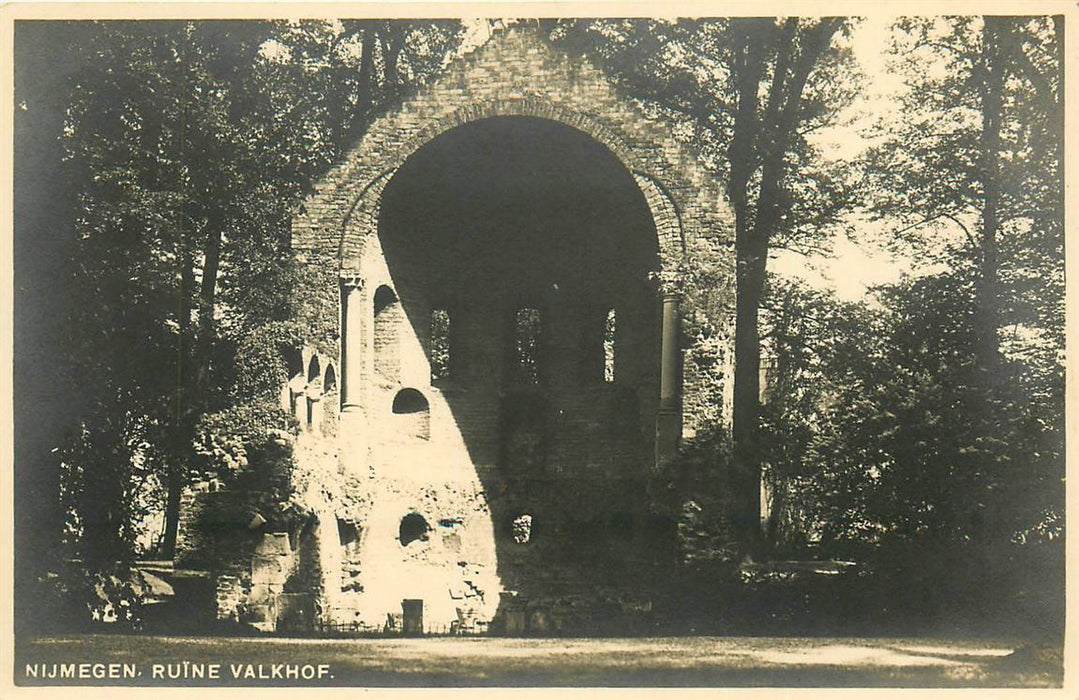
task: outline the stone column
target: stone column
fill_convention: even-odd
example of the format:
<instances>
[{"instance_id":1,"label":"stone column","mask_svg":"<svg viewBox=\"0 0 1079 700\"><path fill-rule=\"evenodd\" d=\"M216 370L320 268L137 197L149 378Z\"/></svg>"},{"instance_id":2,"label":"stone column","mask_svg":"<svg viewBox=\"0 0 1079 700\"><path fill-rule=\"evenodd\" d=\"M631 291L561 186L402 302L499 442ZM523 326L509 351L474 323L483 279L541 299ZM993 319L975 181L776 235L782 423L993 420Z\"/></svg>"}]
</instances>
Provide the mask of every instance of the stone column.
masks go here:
<instances>
[{"instance_id":1,"label":"stone column","mask_svg":"<svg viewBox=\"0 0 1079 700\"><path fill-rule=\"evenodd\" d=\"M660 398L656 426L656 469L662 470L671 464L677 456L677 451L682 429L681 404L682 383L681 364L679 295L675 292L664 289L662 304L662 330L660 388Z\"/></svg>"},{"instance_id":2,"label":"stone column","mask_svg":"<svg viewBox=\"0 0 1079 700\"><path fill-rule=\"evenodd\" d=\"M341 390L342 412L360 411L363 390L362 376L365 343L363 338L364 324L363 314L364 306L362 298L363 280L357 273L341 272L341 287L343 304L342 315L342 353Z\"/></svg>"}]
</instances>

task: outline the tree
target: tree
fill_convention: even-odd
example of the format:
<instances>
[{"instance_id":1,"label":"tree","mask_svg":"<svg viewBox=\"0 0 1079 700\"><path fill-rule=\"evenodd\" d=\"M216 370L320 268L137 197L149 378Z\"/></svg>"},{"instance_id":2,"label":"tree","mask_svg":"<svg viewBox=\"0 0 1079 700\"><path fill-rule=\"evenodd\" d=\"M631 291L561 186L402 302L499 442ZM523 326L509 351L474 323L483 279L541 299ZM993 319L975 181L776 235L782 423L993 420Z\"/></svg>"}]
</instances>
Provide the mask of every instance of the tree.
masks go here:
<instances>
[{"instance_id":1,"label":"tree","mask_svg":"<svg viewBox=\"0 0 1079 700\"><path fill-rule=\"evenodd\" d=\"M845 20L828 18L806 23L796 18L787 18L778 26L763 27L757 19L733 20L736 57L732 73L738 99L730 148L731 174L728 189L736 219L736 248L738 259L733 426L734 452L732 481L738 507L734 522L752 551L758 538L760 515L758 494L761 477L759 422L760 390L759 381L760 363L759 313L766 276L767 257L774 237L795 227L785 220L791 213L792 190L786 182L791 165L790 151L797 149L798 129L814 115L803 96L811 74L819 66L834 34L847 25ZM775 49L766 102L761 106L759 99L765 71L759 47L763 35L770 37ZM755 198L750 194L755 183Z\"/></svg>"},{"instance_id":2,"label":"tree","mask_svg":"<svg viewBox=\"0 0 1079 700\"><path fill-rule=\"evenodd\" d=\"M81 513L96 502L119 518L115 527L81 529L82 538L103 537L100 549L116 560L130 560L134 546L117 503L143 468L155 470L164 486L166 527L158 553L169 557L174 546L182 489L203 462L197 453L203 425L227 430L228 421L204 421L205 416L224 414L252 397L234 390L236 357L254 331L290 316L290 209L366 125L375 107L438 68L458 43L461 30L458 22L319 22L100 22L87 25L74 50L85 67L71 82L63 140L80 208L73 247L76 269L70 283L83 293L70 301L72 337L66 364L73 383L84 389L90 403L67 459L68 470L81 475L73 503Z\"/></svg>"},{"instance_id":3,"label":"tree","mask_svg":"<svg viewBox=\"0 0 1079 700\"><path fill-rule=\"evenodd\" d=\"M1051 405L1061 404L1063 342L1063 235L1061 162L1063 129L1060 89L1061 21L1047 17L951 17L905 19L896 24L894 49L909 86L901 101L901 119L885 118L880 128L880 145L869 152L864 166L874 211L881 217L901 222L893 232L896 247L936 261L973 286L971 322L973 370L964 380L969 390L968 416L977 433L971 436L974 461L967 470L987 492L983 499L986 543L1006 539L1018 526L1011 489L1024 487L1031 461L1009 449L1028 438L1013 428L1020 415L1053 422ZM1029 397L1047 401L1041 408L1015 394L1015 387L1034 382L1041 388ZM1005 434L1014 445L999 444Z\"/></svg>"},{"instance_id":4,"label":"tree","mask_svg":"<svg viewBox=\"0 0 1079 700\"><path fill-rule=\"evenodd\" d=\"M868 153L865 176L877 195L871 205L877 214L902 220L897 240L949 265L972 260L978 267L979 363L990 374L999 358L1000 329L1012 321L1034 322L1047 328L1061 326L1063 217L1060 161L1063 129L1060 95L1060 20L1051 18L964 17L903 20L896 25L896 51L909 86L902 100L902 120L885 119L880 126L883 144ZM1043 295L1037 302L1016 304L1031 292L1030 277L1041 278ZM1019 313L1040 305L1047 313L1035 318Z\"/></svg>"},{"instance_id":5,"label":"tree","mask_svg":"<svg viewBox=\"0 0 1079 700\"><path fill-rule=\"evenodd\" d=\"M580 21L555 28L554 38L574 48L598 54L607 70L634 94L690 133L705 163L728 181L727 191L736 217L737 289L734 396L734 454L731 469L733 518L744 546L752 552L758 546L761 461L759 402L760 342L758 320L769 254L776 246L802 250L820 247L824 231L837 220L849 200L837 169L825 166L807 134L834 121L856 91L849 51L832 39L849 31L851 21L837 18L809 19L789 17L671 21L639 20Z\"/></svg>"}]
</instances>

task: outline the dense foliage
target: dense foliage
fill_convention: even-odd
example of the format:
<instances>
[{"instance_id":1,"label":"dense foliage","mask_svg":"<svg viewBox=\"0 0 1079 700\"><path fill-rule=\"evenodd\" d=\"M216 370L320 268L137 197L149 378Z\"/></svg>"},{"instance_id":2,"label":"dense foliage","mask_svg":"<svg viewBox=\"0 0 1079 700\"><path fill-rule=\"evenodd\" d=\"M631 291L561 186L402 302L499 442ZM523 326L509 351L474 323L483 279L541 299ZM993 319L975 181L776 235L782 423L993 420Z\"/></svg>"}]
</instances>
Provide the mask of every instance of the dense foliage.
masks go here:
<instances>
[{"instance_id":1,"label":"dense foliage","mask_svg":"<svg viewBox=\"0 0 1079 700\"><path fill-rule=\"evenodd\" d=\"M461 39L459 22L306 21L300 22L103 22L86 24L73 51L83 69L70 80L63 137L70 187L77 197L71 288L82 292L70 310L71 339L64 362L72 384L84 392L85 415L63 455L63 497L69 518L66 556L80 558L90 577L120 561L120 578L137 555L170 555L175 542L182 489L193 479L211 476L239 479L294 426L278 406L278 390L286 375L281 350L299 348L301 337L289 324L291 283L290 210L361 129L376 108L439 67ZM151 513L163 516L164 529L143 531Z\"/></svg>"},{"instance_id":2,"label":"dense foliage","mask_svg":"<svg viewBox=\"0 0 1079 700\"><path fill-rule=\"evenodd\" d=\"M834 27L833 44L804 66L809 76L803 94L774 76L791 75L821 25L795 20L578 21L555 28L555 37L598 58L643 107L666 116L728 185L743 234L737 243L740 269L757 265L758 297L739 296L740 321L760 311L760 339L751 323L739 322L739 355L767 354L763 387L755 363L735 377L735 399L761 400L759 421L751 418L750 457L729 443L720 411L706 411L714 423L698 433L687 454L688 489L699 492L702 479L729 488L724 464L740 468L758 458L770 499L764 542L774 556L847 556L880 564L897 581L925 580L905 594L943 601L958 588L973 602L980 591L1030 598L1035 590L1059 613L1062 602L1064 441L1062 185L1061 175L1060 18L963 18L902 19L891 28L893 69L907 82L894 110L881 110L869 138L872 146L852 162L823 158L811 135L833 124L859 89L844 36L850 27ZM804 253L823 252L851 215L868 215L874 222L862 236L913 262L917 275L879 289L861 302L840 302L831 292L765 273L764 262L773 246ZM713 401L721 401L722 335L707 304L687 318L687 366L714 382ZM781 104L792 99L795 135L784 143L778 122L769 123L769 103ZM755 477L732 487L737 498L755 502ZM773 206L774 228L762 234L760 216Z\"/></svg>"},{"instance_id":3,"label":"dense foliage","mask_svg":"<svg viewBox=\"0 0 1079 700\"><path fill-rule=\"evenodd\" d=\"M785 524L783 536L809 537L834 553L864 552L865 547L902 540L960 543L988 537L1000 542L1025 541L1036 531L1043 538L1059 537L1063 502L1063 377L1058 368L1032 365L1018 358L1004 361L1001 370L1007 391L996 392L987 400L973 359L975 344L972 273L930 275L877 290L881 304L839 303L795 283L775 283L768 313L777 362L765 406L768 457L781 499L773 508Z\"/></svg>"}]
</instances>

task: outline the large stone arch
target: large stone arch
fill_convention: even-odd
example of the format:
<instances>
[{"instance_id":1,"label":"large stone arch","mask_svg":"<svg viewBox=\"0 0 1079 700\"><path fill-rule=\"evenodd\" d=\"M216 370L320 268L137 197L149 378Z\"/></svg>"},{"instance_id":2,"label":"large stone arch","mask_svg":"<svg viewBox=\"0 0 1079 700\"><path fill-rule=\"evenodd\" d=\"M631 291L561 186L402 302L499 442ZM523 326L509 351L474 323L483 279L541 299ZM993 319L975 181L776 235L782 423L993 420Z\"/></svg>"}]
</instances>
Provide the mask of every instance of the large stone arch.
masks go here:
<instances>
[{"instance_id":1,"label":"large stone arch","mask_svg":"<svg viewBox=\"0 0 1079 700\"><path fill-rule=\"evenodd\" d=\"M649 115L586 59L553 48L535 27L519 26L498 31L481 47L451 62L440 75L375 118L293 215L292 246L299 268L294 309L307 334L304 358L334 369L340 410L334 431L303 431L296 463L333 487L312 491L320 522L319 551L325 619L335 624L367 620L380 625L408 599L433 601L432 615L449 620L457 591L469 598L476 620L494 620L504 582L546 596L544 578L530 574L569 552L582 555L558 566L577 567L582 589L596 589L590 576L610 573L579 547L554 545L525 551L504 527L523 515L536 518L538 537L571 538L579 513L601 512L600 523L629 514L629 529L643 536L646 521L664 530L667 504L650 498L667 486L687 415L714 395L714 384L683 362L683 320L704 305L720 327L734 317L734 223L717 179L674 135L670 124ZM528 120L534 145L556 156L535 161L566 177L583 163L596 165L597 178L562 188L561 199L508 201L506 218L464 237L457 218L427 228L400 216L424 195L414 167L427 154L448 180L483 171L477 161L435 162L457 135L464 144L475 132L512 126L510 119ZM549 321L548 380L524 387L514 374L512 317L524 296L550 288ZM594 371L595 311L612 298L621 304L622 369L614 383ZM390 284L402 306L396 377L378 376L375 293ZM505 248L524 252L513 260L496 260L498 226L559 205L550 202L573 202L567 211L595 212L598 225L563 221L527 228ZM430 367L430 319L439 302L454 310L458 363L448 377L434 377ZM403 551L398 529L402 515L413 512L437 519L439 548ZM527 431L510 430L506 397L538 390L543 408ZM412 229L464 244L456 260L476 263L453 268ZM555 280L587 235L584 260L586 274ZM392 399L407 387L423 394L418 410L394 410ZM644 552L662 540L606 542ZM566 251L536 260L530 242ZM499 197L497 181L478 179L477 191ZM363 523L363 537L349 536L343 525ZM603 199L602 185L609 183L624 197ZM432 210L415 209L417 222L438 215ZM484 267L497 269L500 278L472 274ZM336 465L323 464L318 455L336 456ZM497 283L470 297L490 279ZM582 154L576 162L561 153Z\"/></svg>"},{"instance_id":2,"label":"large stone arch","mask_svg":"<svg viewBox=\"0 0 1079 700\"><path fill-rule=\"evenodd\" d=\"M369 162L379 162L382 167L370 181L357 184L354 196L342 225L337 250L341 270L346 273L359 269L365 242L377 232L382 193L402 164L412 155L439 136L459 126L495 117L518 116L546 119L585 133L613 153L635 180L651 212L657 234L662 280L677 280L686 250L686 236L679 205L671 198L670 189L652 171L661 169L652 167L634 152L619 130L586 113L558 104L529 98L480 101L463 106L448 116L429 123L398 149L388 154L377 152L372 145L368 154L362 145L357 157ZM384 135L373 133L365 145L382 143Z\"/></svg>"},{"instance_id":3,"label":"large stone arch","mask_svg":"<svg viewBox=\"0 0 1079 700\"><path fill-rule=\"evenodd\" d=\"M516 26L497 31L485 45L453 61L437 78L373 121L361 139L315 187L315 192L298 209L293 219L293 249L303 271L303 282L297 293L299 316L316 330L314 340L332 355L338 342L339 291L342 279L355 279L364 243L377 228L381 195L401 163L431 140L458 126L492 117L519 116L551 120L584 133L614 154L636 181L653 215L661 256L660 280L665 292L682 293L686 261L697 256L702 245L717 251L732 282L734 277L733 218L717 178L706 171L694 153L675 138L669 124L642 111L585 58L570 56L552 46L534 27Z\"/></svg>"}]
</instances>

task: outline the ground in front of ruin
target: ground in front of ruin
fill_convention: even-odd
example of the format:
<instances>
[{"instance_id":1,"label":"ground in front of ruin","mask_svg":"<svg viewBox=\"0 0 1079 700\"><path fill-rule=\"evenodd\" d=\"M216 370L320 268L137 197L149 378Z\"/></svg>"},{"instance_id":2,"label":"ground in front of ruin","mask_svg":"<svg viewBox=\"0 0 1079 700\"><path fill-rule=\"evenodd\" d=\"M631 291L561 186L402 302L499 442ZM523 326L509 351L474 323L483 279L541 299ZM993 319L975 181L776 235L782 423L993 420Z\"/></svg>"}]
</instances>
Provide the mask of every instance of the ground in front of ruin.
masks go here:
<instances>
[{"instance_id":1,"label":"ground in front of ruin","mask_svg":"<svg viewBox=\"0 0 1079 700\"><path fill-rule=\"evenodd\" d=\"M1060 647L1015 640L918 638L664 637L636 638L465 638L459 637L336 639L221 637L181 637L107 634L40 638L17 645L15 683L22 685L43 683L26 679L26 664L81 663L132 663L140 675L131 680L74 682L87 685L305 685L386 687L391 686L535 686L918 687L1060 687L1062 680ZM320 681L233 679L235 665L244 676L247 664L268 677L276 664L328 665L328 676ZM184 664L221 664L219 680L162 681L150 678L153 664Z\"/></svg>"}]
</instances>

